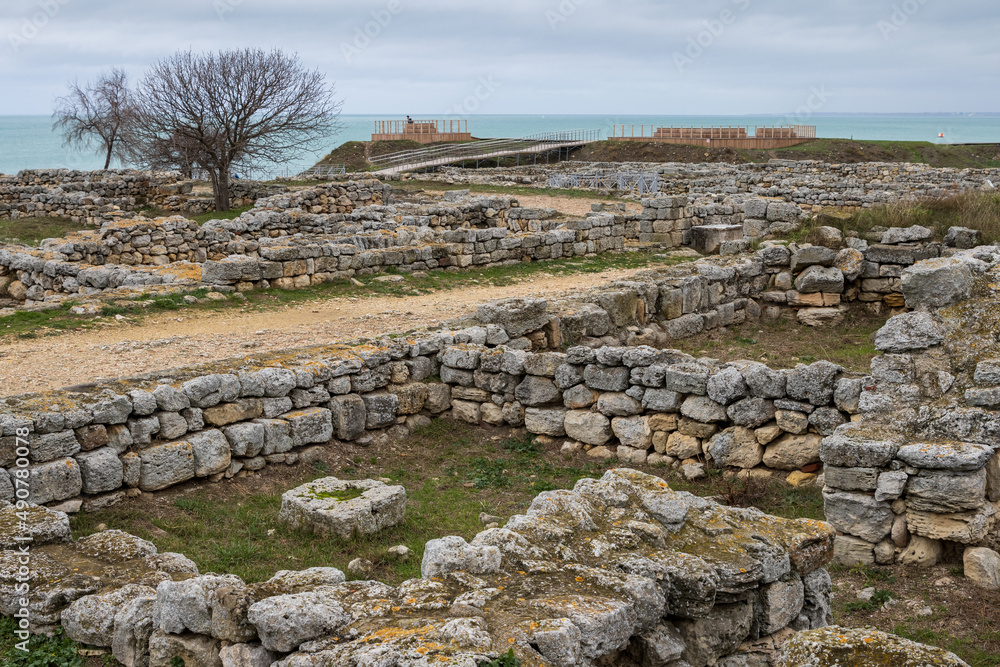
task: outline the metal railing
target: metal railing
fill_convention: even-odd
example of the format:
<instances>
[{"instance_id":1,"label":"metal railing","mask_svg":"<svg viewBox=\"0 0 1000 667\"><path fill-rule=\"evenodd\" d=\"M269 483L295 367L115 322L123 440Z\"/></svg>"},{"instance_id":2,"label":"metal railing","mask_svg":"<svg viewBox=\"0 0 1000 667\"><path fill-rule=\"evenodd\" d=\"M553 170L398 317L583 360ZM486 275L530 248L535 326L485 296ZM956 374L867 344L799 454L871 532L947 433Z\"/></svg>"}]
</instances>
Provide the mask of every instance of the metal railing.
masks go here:
<instances>
[{"instance_id":1,"label":"metal railing","mask_svg":"<svg viewBox=\"0 0 1000 667\"><path fill-rule=\"evenodd\" d=\"M346 166L343 164L335 164L331 165L318 165L297 174L296 177L303 180L314 179L323 179L346 174Z\"/></svg>"},{"instance_id":2,"label":"metal railing","mask_svg":"<svg viewBox=\"0 0 1000 667\"><path fill-rule=\"evenodd\" d=\"M378 169L382 170L405 165L416 165L428 163L444 164L464 159L470 159L494 157L500 154L514 154L518 152L538 152L543 150L583 144L600 140L601 130L573 130L571 131L536 134L514 139L497 139L446 145L387 154L370 158L370 163Z\"/></svg>"},{"instance_id":3,"label":"metal railing","mask_svg":"<svg viewBox=\"0 0 1000 667\"><path fill-rule=\"evenodd\" d=\"M650 195L659 192L660 181L658 172L618 172L603 174L560 174L549 176L549 188L588 188L609 190L628 191L641 195Z\"/></svg>"}]
</instances>

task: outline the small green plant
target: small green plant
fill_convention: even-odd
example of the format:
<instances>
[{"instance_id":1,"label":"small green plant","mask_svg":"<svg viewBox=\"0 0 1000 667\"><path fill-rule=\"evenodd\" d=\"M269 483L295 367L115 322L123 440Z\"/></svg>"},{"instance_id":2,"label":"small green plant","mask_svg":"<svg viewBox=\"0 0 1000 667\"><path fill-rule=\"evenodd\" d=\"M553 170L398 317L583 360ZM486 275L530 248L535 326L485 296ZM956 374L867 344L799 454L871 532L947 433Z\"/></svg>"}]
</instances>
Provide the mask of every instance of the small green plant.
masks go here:
<instances>
[{"instance_id":1,"label":"small green plant","mask_svg":"<svg viewBox=\"0 0 1000 667\"><path fill-rule=\"evenodd\" d=\"M79 644L63 636L62 629L58 628L52 638L36 634L30 638L27 645L28 651L23 651L15 645L20 641L14 634L16 627L14 619L2 618L0 622L0 663L8 667L83 667L84 663L83 658L78 654Z\"/></svg>"},{"instance_id":2,"label":"small green plant","mask_svg":"<svg viewBox=\"0 0 1000 667\"><path fill-rule=\"evenodd\" d=\"M515 655L512 648L508 653L498 658L496 658L488 662L483 662L479 664L479 667L521 667L521 662Z\"/></svg>"},{"instance_id":3,"label":"small green plant","mask_svg":"<svg viewBox=\"0 0 1000 667\"><path fill-rule=\"evenodd\" d=\"M532 439L510 439L501 442L501 448L516 454L537 455L540 453L538 444Z\"/></svg>"},{"instance_id":4,"label":"small green plant","mask_svg":"<svg viewBox=\"0 0 1000 667\"><path fill-rule=\"evenodd\" d=\"M846 605L845 610L849 612L867 612L874 611L881 607L887 602L892 599L891 592L883 590L876 590L871 599L866 601L853 602Z\"/></svg>"},{"instance_id":5,"label":"small green plant","mask_svg":"<svg viewBox=\"0 0 1000 667\"><path fill-rule=\"evenodd\" d=\"M491 460L484 458L478 458L473 461L474 473L472 481L476 489L501 488L509 487L512 483L509 475L506 470L507 462L500 460Z\"/></svg>"},{"instance_id":6,"label":"small green plant","mask_svg":"<svg viewBox=\"0 0 1000 667\"><path fill-rule=\"evenodd\" d=\"M364 492L362 489L352 488L336 491L313 492L311 495L317 499L334 499L340 502L344 502L358 498L362 496Z\"/></svg>"},{"instance_id":7,"label":"small green plant","mask_svg":"<svg viewBox=\"0 0 1000 667\"><path fill-rule=\"evenodd\" d=\"M176 656L170 660L170 667L187 667L185 662L180 656Z\"/></svg>"}]
</instances>

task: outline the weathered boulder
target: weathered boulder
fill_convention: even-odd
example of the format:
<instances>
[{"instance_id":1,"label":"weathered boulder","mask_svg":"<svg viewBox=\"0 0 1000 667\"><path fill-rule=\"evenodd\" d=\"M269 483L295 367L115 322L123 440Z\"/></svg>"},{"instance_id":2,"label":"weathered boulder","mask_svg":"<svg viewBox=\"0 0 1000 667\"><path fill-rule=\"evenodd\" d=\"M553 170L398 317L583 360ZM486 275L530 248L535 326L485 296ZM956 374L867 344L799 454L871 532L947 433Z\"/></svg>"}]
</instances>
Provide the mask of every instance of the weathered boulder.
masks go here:
<instances>
[{"instance_id":1,"label":"weathered boulder","mask_svg":"<svg viewBox=\"0 0 1000 667\"><path fill-rule=\"evenodd\" d=\"M461 537L452 536L430 541L426 544L421 567L422 576L427 579L444 575L454 572L463 572L471 575L496 573L500 570L501 560L501 551L495 546L470 545Z\"/></svg>"},{"instance_id":2,"label":"weathered boulder","mask_svg":"<svg viewBox=\"0 0 1000 667\"><path fill-rule=\"evenodd\" d=\"M953 654L937 648L927 646L871 629L852 629L836 626L830 626L825 628L803 632L792 637L785 645L778 667L836 667L844 665L892 665L896 667L969 667L966 663Z\"/></svg>"},{"instance_id":3,"label":"weathered boulder","mask_svg":"<svg viewBox=\"0 0 1000 667\"><path fill-rule=\"evenodd\" d=\"M839 294L843 292L845 281L844 273L839 268L834 267L810 266L797 277L795 281L796 290L803 294L811 294L822 293Z\"/></svg>"},{"instance_id":4,"label":"weathered boulder","mask_svg":"<svg viewBox=\"0 0 1000 667\"><path fill-rule=\"evenodd\" d=\"M89 645L112 648L115 631L115 623L118 612L138 598L154 599L157 593L152 587L130 584L118 589L96 595L85 596L75 601L62 612L61 623L68 638Z\"/></svg>"},{"instance_id":5,"label":"weathered boulder","mask_svg":"<svg viewBox=\"0 0 1000 667\"><path fill-rule=\"evenodd\" d=\"M838 530L861 538L870 543L878 543L891 533L893 522L893 514L888 502L879 502L871 495L828 490L824 490L824 511L828 522Z\"/></svg>"},{"instance_id":6,"label":"weathered boulder","mask_svg":"<svg viewBox=\"0 0 1000 667\"><path fill-rule=\"evenodd\" d=\"M249 609L248 620L256 628L265 649L280 652L294 651L303 643L335 632L350 621L350 615L336 598L323 590L270 597L255 603Z\"/></svg>"},{"instance_id":7,"label":"weathered boulder","mask_svg":"<svg viewBox=\"0 0 1000 667\"><path fill-rule=\"evenodd\" d=\"M479 306L477 313L477 319L484 324L494 324L502 327L511 338L516 338L533 331L540 329L549 322L549 317L546 313L548 304L544 299L524 298L516 298L493 302Z\"/></svg>"},{"instance_id":8,"label":"weathered boulder","mask_svg":"<svg viewBox=\"0 0 1000 667\"><path fill-rule=\"evenodd\" d=\"M930 348L940 345L944 341L944 336L940 328L931 315L925 312L912 312L896 316L889 320L885 326L877 332L875 341L877 349L883 352L894 353L902 353Z\"/></svg>"},{"instance_id":9,"label":"weathered boulder","mask_svg":"<svg viewBox=\"0 0 1000 667\"><path fill-rule=\"evenodd\" d=\"M968 299L972 293L974 275L968 263L956 258L934 258L919 262L905 269L902 274L901 284L907 307L912 308L937 308L951 305Z\"/></svg>"},{"instance_id":10,"label":"weathered boulder","mask_svg":"<svg viewBox=\"0 0 1000 667\"><path fill-rule=\"evenodd\" d=\"M610 441L612 437L611 422L606 416L586 410L574 410L567 412L565 420L565 430L567 436L585 444L600 446Z\"/></svg>"},{"instance_id":11,"label":"weathered boulder","mask_svg":"<svg viewBox=\"0 0 1000 667\"><path fill-rule=\"evenodd\" d=\"M933 231L925 227L915 225L908 228L896 227L892 227L884 232L881 239L881 243L885 245L891 245L923 241L933 237Z\"/></svg>"},{"instance_id":12,"label":"weathered boulder","mask_svg":"<svg viewBox=\"0 0 1000 667\"><path fill-rule=\"evenodd\" d=\"M706 444L706 452L719 466L726 467L730 466L747 469L756 467L762 462L765 450L759 443L754 432L750 429L739 427L733 427L717 434Z\"/></svg>"},{"instance_id":13,"label":"weathered boulder","mask_svg":"<svg viewBox=\"0 0 1000 667\"><path fill-rule=\"evenodd\" d=\"M807 465L820 462L822 437L814 434L795 435L787 433L768 445L764 454L763 461L768 467L780 470L798 470Z\"/></svg>"},{"instance_id":14,"label":"weathered boulder","mask_svg":"<svg viewBox=\"0 0 1000 667\"><path fill-rule=\"evenodd\" d=\"M402 521L405 513L406 493L402 486L388 486L382 482L371 480L341 480L329 476L283 493L279 519L294 528L309 530L321 536L337 535L344 539L351 539L357 535L373 534Z\"/></svg>"},{"instance_id":15,"label":"weathered boulder","mask_svg":"<svg viewBox=\"0 0 1000 667\"><path fill-rule=\"evenodd\" d=\"M965 550L963 557L964 576L978 587L989 590L1000 590L1000 554L988 548L970 548Z\"/></svg>"}]
</instances>

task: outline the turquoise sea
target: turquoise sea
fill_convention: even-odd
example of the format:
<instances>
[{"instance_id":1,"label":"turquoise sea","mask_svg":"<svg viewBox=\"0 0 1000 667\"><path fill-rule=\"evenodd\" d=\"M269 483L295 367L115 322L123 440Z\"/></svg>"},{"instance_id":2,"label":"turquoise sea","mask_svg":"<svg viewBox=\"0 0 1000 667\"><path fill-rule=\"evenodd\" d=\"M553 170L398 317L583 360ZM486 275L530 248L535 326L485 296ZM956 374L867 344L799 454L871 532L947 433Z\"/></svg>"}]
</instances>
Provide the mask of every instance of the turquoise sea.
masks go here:
<instances>
[{"instance_id":1,"label":"turquoise sea","mask_svg":"<svg viewBox=\"0 0 1000 667\"><path fill-rule=\"evenodd\" d=\"M874 140L907 140L943 143L1000 143L1000 113L987 114L895 115L835 114L817 114L809 118L758 115L748 116L626 116L560 115L472 115L464 117L473 136L481 138L521 137L539 133L575 129L601 130L603 138L610 136L613 126L639 127L662 126L707 126L804 124L817 126L817 136L827 138L848 138ZM95 154L69 150L62 146L61 137L52 131L50 118L46 116L0 116L0 173L13 174L23 169L45 168L100 169L104 160ZM405 113L378 116L342 115L342 132L317 143L311 150L287 164L272 166L272 172L287 171L295 173L309 167L329 151L348 140L369 140L376 120L405 119ZM440 118L411 114L415 120Z\"/></svg>"}]
</instances>

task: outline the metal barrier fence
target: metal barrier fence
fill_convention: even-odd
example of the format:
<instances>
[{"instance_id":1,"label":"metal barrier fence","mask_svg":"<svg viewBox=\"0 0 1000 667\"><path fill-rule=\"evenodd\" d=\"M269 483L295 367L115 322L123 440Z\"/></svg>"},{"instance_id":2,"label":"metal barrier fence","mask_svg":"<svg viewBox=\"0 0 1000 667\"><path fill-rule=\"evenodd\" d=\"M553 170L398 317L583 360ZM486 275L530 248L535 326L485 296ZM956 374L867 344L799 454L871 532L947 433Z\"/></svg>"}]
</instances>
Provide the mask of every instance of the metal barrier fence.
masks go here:
<instances>
[{"instance_id":1,"label":"metal barrier fence","mask_svg":"<svg viewBox=\"0 0 1000 667\"><path fill-rule=\"evenodd\" d=\"M519 151L540 151L551 145L552 149L570 144L582 144L600 140L601 130L573 130L562 132L544 133L513 139L497 139L458 144L452 144L387 154L370 158L370 162L379 169L388 169L394 167L432 162L444 163L465 159L472 159L495 156L500 153L515 153Z\"/></svg>"},{"instance_id":2,"label":"metal barrier fence","mask_svg":"<svg viewBox=\"0 0 1000 667\"><path fill-rule=\"evenodd\" d=\"M646 173L640 172L619 172L607 174L561 174L549 176L549 187L569 189L574 188L588 188L624 191L628 190L640 195L651 195L659 192L659 174L655 172Z\"/></svg>"}]
</instances>

